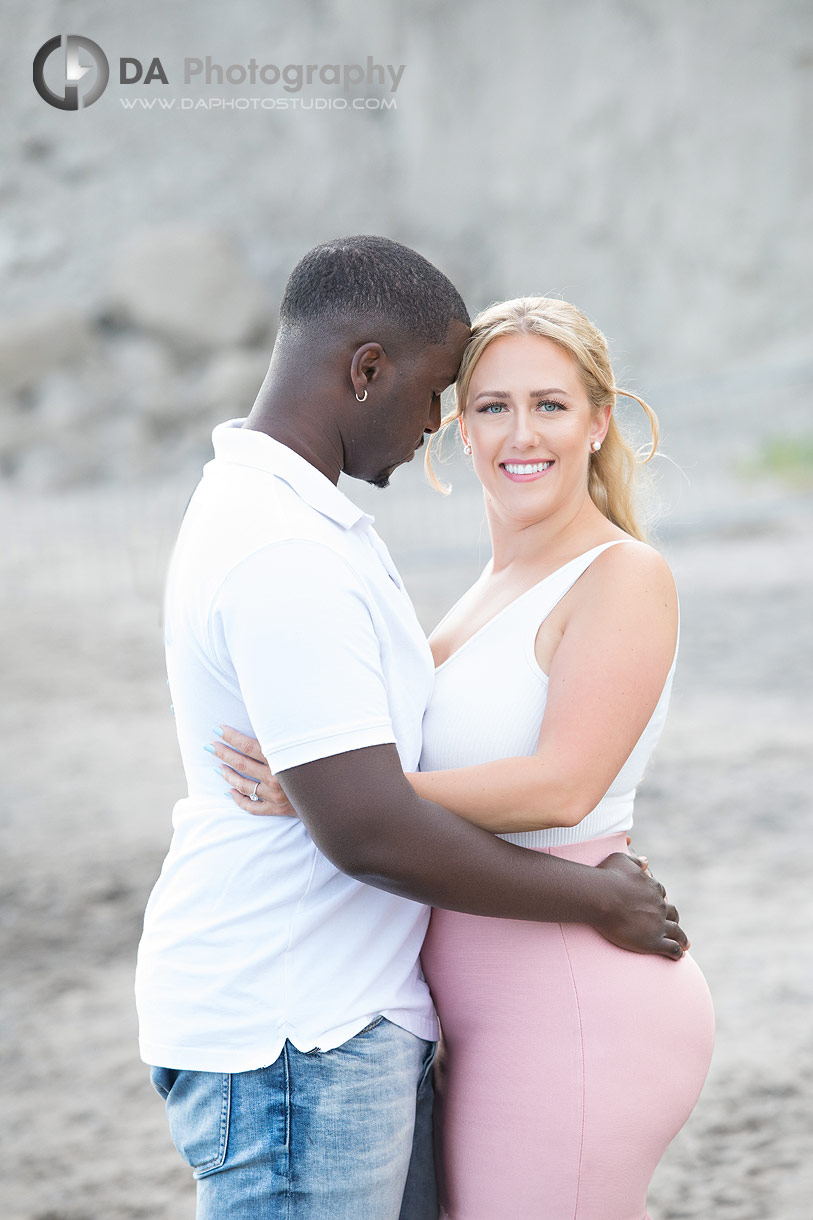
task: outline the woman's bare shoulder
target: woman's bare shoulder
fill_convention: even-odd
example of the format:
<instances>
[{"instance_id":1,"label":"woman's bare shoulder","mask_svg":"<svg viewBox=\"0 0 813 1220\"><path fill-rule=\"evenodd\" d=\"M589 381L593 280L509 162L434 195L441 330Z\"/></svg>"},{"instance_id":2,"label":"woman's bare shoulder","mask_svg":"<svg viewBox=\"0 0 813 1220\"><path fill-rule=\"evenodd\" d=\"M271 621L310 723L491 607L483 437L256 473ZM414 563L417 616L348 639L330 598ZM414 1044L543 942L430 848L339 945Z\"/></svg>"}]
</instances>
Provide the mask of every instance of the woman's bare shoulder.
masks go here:
<instances>
[{"instance_id":1,"label":"woman's bare shoulder","mask_svg":"<svg viewBox=\"0 0 813 1220\"><path fill-rule=\"evenodd\" d=\"M627 536L619 538L619 545L610 546L595 559L585 574L584 589L586 594L600 590L602 596L613 595L627 599L642 599L651 603L661 602L670 605L677 605L677 592L673 575L667 561L661 552L650 544Z\"/></svg>"}]
</instances>

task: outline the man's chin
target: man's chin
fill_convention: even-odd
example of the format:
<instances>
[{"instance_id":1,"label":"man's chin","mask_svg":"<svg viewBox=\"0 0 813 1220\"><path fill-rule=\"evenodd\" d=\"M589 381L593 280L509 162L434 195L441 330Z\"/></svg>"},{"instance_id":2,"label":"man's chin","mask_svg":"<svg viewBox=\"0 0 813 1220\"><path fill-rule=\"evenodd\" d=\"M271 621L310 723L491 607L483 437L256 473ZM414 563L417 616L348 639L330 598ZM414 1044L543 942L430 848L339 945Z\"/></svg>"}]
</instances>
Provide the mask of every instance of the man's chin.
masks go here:
<instances>
[{"instance_id":1,"label":"man's chin","mask_svg":"<svg viewBox=\"0 0 813 1220\"><path fill-rule=\"evenodd\" d=\"M385 488L389 486L391 476L399 467L412 458L414 454L407 458L400 460L381 470L374 476L365 480L370 484L378 488Z\"/></svg>"},{"instance_id":2,"label":"man's chin","mask_svg":"<svg viewBox=\"0 0 813 1220\"><path fill-rule=\"evenodd\" d=\"M389 484L390 479L395 470L413 460L416 450L406 457L399 460L390 466L380 471L377 475L366 480L370 484L379 488L386 488Z\"/></svg>"},{"instance_id":3,"label":"man's chin","mask_svg":"<svg viewBox=\"0 0 813 1220\"><path fill-rule=\"evenodd\" d=\"M377 488L383 489L388 487L390 482L390 477L392 472L392 468L389 468L366 480L369 484Z\"/></svg>"}]
</instances>

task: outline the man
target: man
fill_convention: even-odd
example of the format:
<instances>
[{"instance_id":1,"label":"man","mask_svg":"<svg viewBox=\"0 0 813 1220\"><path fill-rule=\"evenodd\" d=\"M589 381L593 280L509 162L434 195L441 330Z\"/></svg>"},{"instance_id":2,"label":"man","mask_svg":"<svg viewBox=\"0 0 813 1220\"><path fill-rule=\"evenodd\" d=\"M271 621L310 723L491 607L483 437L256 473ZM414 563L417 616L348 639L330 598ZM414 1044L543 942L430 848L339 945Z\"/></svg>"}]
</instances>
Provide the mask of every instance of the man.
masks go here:
<instances>
[{"instance_id":1,"label":"man","mask_svg":"<svg viewBox=\"0 0 813 1220\"><path fill-rule=\"evenodd\" d=\"M249 419L215 429L215 455L187 510L170 571L166 605L168 673L190 794L175 807L173 842L147 909L137 975L142 1054L166 1103L173 1139L198 1178L198 1220L281 1217L302 1220L425 1220L437 1214L431 1173L429 1079L437 1026L418 958L431 904L488 916L587 922L625 948L680 957L685 939L660 887L626 857L613 856L595 870L510 845L417 797L402 773L417 766L423 713L433 682L431 654L391 559L367 518L336 487L341 472L382 486L440 424L440 393L454 380L470 327L465 305L449 281L420 255L384 238L355 237L324 244L304 256L286 287L271 365ZM227 723L255 736L302 819L252 818L234 805L204 750L214 725Z\"/></svg>"}]
</instances>

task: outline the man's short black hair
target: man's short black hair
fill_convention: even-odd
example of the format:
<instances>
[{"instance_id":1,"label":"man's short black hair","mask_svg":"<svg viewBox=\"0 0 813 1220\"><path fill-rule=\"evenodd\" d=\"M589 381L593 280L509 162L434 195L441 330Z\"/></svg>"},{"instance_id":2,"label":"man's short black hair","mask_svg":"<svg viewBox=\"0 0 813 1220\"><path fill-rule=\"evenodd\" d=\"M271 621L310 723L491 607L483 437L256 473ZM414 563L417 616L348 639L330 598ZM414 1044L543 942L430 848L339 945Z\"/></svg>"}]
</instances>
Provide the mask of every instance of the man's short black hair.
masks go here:
<instances>
[{"instance_id":1,"label":"man's short black hair","mask_svg":"<svg viewBox=\"0 0 813 1220\"><path fill-rule=\"evenodd\" d=\"M295 328L319 320L346 321L353 317L373 318L396 326L428 343L443 343L453 319L470 326L470 318L462 298L446 276L414 250L382 236L360 235L341 238L320 244L308 252L295 267L286 286L280 310L280 325Z\"/></svg>"}]
</instances>

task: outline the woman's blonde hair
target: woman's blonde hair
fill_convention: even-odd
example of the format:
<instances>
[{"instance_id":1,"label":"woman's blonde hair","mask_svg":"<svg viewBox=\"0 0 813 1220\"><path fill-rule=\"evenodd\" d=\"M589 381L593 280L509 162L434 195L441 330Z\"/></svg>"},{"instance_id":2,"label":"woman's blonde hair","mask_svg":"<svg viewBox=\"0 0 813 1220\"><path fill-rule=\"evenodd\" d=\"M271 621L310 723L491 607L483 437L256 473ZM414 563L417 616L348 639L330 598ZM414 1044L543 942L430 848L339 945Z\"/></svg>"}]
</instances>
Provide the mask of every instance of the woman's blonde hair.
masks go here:
<instances>
[{"instance_id":1,"label":"woman's blonde hair","mask_svg":"<svg viewBox=\"0 0 813 1220\"><path fill-rule=\"evenodd\" d=\"M608 519L635 538L643 540L645 535L637 517L635 501L635 478L638 466L649 461L656 452L659 434L657 417L647 403L635 394L616 386L605 337L579 309L559 299L543 297L523 297L489 306L474 319L471 336L465 349L455 386L455 409L441 421L441 431L460 418L465 409L470 381L477 362L489 344L500 337L517 334L539 335L556 343L575 359L590 405L597 412L608 405L615 408L617 394L636 400L644 410L651 430L652 442L644 454L634 451L611 413L608 429L599 451L589 453L588 491L594 503ZM426 470L431 482L438 490L449 492L439 481L431 464L431 437L425 456Z\"/></svg>"}]
</instances>

